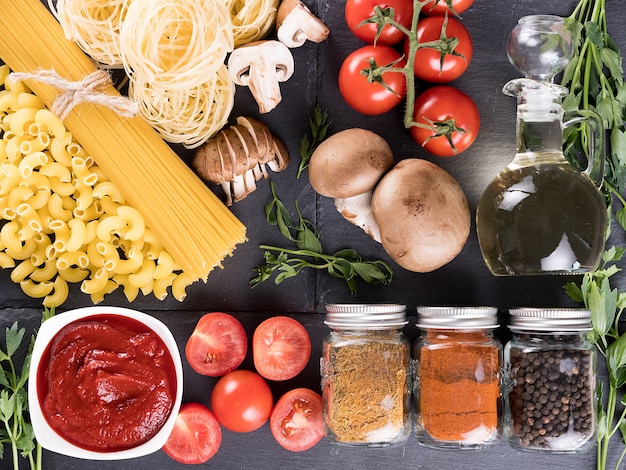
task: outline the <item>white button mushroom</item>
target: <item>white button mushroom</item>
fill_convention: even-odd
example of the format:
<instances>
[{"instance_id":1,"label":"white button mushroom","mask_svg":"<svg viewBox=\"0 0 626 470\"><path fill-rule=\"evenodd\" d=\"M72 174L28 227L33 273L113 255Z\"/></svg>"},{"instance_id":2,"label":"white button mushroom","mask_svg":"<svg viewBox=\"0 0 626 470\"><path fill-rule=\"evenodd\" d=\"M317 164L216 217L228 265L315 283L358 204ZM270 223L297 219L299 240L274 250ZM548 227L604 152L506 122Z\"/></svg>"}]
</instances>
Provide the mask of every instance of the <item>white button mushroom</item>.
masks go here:
<instances>
[{"instance_id":1,"label":"white button mushroom","mask_svg":"<svg viewBox=\"0 0 626 470\"><path fill-rule=\"evenodd\" d=\"M299 0L283 0L280 5L277 14L276 24L278 40L290 48L300 47L308 40L318 43L323 41L329 36L329 30L327 26L312 13L306 5Z\"/></svg>"},{"instance_id":2,"label":"white button mushroom","mask_svg":"<svg viewBox=\"0 0 626 470\"><path fill-rule=\"evenodd\" d=\"M324 140L316 149L311 156L308 169L310 182L314 190L323 196L335 198L335 206L342 216L352 223L360 227L375 240L380 242L380 235L378 227L371 213L370 202L373 189L385 172L393 165L394 157L389 145L382 137L371 131L358 128L352 128L337 133Z\"/></svg>"},{"instance_id":3,"label":"white button mushroom","mask_svg":"<svg viewBox=\"0 0 626 470\"><path fill-rule=\"evenodd\" d=\"M290 50L281 42L273 40L265 40L248 43L234 50L230 55L228 61L228 68L234 83L243 86L248 86L259 107L259 113L267 113L276 107L282 99L279 83L287 80L292 76L294 69L294 60Z\"/></svg>"},{"instance_id":4,"label":"white button mushroom","mask_svg":"<svg viewBox=\"0 0 626 470\"><path fill-rule=\"evenodd\" d=\"M375 188L372 198L372 211L380 230L382 247L399 265L408 270L416 272L430 272L446 264L456 257L465 244L470 232L470 213L467 200L461 187L453 177L440 167L428 161L415 158L410 158L401 161L384 176Z\"/></svg>"}]
</instances>

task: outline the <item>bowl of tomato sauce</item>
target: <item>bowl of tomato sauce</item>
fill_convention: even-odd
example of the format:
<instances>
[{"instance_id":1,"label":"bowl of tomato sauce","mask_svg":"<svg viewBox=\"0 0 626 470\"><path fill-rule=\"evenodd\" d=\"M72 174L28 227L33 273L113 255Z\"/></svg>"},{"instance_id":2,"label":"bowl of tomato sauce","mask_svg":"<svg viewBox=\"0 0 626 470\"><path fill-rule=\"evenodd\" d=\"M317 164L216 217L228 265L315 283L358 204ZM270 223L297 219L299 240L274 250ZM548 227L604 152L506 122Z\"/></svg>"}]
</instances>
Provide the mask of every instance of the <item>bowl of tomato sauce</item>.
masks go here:
<instances>
[{"instance_id":1,"label":"bowl of tomato sauce","mask_svg":"<svg viewBox=\"0 0 626 470\"><path fill-rule=\"evenodd\" d=\"M44 449L78 458L97 460L113 460L139 457L156 451L162 447L172 431L182 400L183 376L181 359L177 344L172 334L165 324L150 315L131 309L106 306L96 306L76 309L57 314L43 323L36 337L31 358L28 391L29 408L35 437Z\"/></svg>"}]
</instances>

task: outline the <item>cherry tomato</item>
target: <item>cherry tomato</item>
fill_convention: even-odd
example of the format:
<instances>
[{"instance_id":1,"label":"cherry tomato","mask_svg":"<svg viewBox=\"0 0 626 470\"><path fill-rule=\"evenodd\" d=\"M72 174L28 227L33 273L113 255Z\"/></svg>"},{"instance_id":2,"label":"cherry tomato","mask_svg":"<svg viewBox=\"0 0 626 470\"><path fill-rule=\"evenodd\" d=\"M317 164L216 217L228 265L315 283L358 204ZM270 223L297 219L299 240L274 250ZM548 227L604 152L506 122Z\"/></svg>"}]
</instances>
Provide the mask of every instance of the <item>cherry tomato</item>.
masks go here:
<instances>
[{"instance_id":1,"label":"cherry tomato","mask_svg":"<svg viewBox=\"0 0 626 470\"><path fill-rule=\"evenodd\" d=\"M473 100L466 94L451 86L436 86L421 93L416 100L413 117L415 121L429 126L428 120L435 122L451 121L451 125L464 131L453 130L449 133L455 148L452 148L445 135L436 136L433 130L412 126L410 131L414 140L432 154L444 157L453 156L467 149L475 140L478 134L480 125L480 118L478 109Z\"/></svg>"},{"instance_id":2,"label":"cherry tomato","mask_svg":"<svg viewBox=\"0 0 626 470\"><path fill-rule=\"evenodd\" d=\"M421 12L428 15L439 15L452 14L456 13L458 15L468 9L473 4L474 0L433 0L422 8ZM453 11L449 8L451 4Z\"/></svg>"},{"instance_id":3,"label":"cherry tomato","mask_svg":"<svg viewBox=\"0 0 626 470\"><path fill-rule=\"evenodd\" d=\"M427 47L419 48L416 52L414 70L415 76L423 80L435 83L445 83L460 77L467 69L471 61L473 53L473 43L470 35L466 28L458 21L453 18L448 18L445 34L446 39L442 40L443 51ZM417 35L419 43L424 43L439 40L442 34L442 29L445 17L435 16L422 18L418 24ZM407 39L404 46L405 55L409 53L409 43ZM458 39L458 44L454 47L451 42L454 38ZM442 65L441 60L442 51L444 54L444 60Z\"/></svg>"},{"instance_id":4,"label":"cherry tomato","mask_svg":"<svg viewBox=\"0 0 626 470\"><path fill-rule=\"evenodd\" d=\"M278 400L270 417L270 429L276 441L284 448L290 451L297 452L308 450L317 444L324 435L324 427L322 415L322 398L318 393L306 388L297 388L286 393Z\"/></svg>"},{"instance_id":5,"label":"cherry tomato","mask_svg":"<svg viewBox=\"0 0 626 470\"><path fill-rule=\"evenodd\" d=\"M247 350L247 338L244 328L236 318L228 314L219 312L212 312L201 317L187 342L185 352L187 360L192 368L197 372L204 375L216 377L221 376L237 368L244 360Z\"/></svg>"},{"instance_id":6,"label":"cherry tomato","mask_svg":"<svg viewBox=\"0 0 626 470\"><path fill-rule=\"evenodd\" d=\"M163 447L163 451L171 458L183 464L198 464L206 462L216 454L221 444L222 438L222 432L216 417L208 408L200 403L184 403L180 408L174 428L168 439Z\"/></svg>"},{"instance_id":7,"label":"cherry tomato","mask_svg":"<svg viewBox=\"0 0 626 470\"><path fill-rule=\"evenodd\" d=\"M395 67L402 68L405 63L400 53L388 46L375 46L369 45L352 52L343 62L339 72L338 82L340 92L345 101L355 110L366 115L377 115L382 114L392 109L402 101L406 92L406 81L403 73L389 71L382 73L379 78L391 89L386 88L378 81L368 81L367 72L370 67L370 60L373 60L378 67L387 66L399 60Z\"/></svg>"},{"instance_id":8,"label":"cherry tomato","mask_svg":"<svg viewBox=\"0 0 626 470\"><path fill-rule=\"evenodd\" d=\"M218 380L213 389L211 396L211 407L220 424L233 432L250 432L259 428L269 419L273 406L273 398L271 390L266 381L258 373L248 370L238 369L225 375Z\"/></svg>"},{"instance_id":9,"label":"cherry tomato","mask_svg":"<svg viewBox=\"0 0 626 470\"><path fill-rule=\"evenodd\" d=\"M279 381L291 379L300 373L308 363L311 351L311 341L308 333L301 323L291 317L283 316L275 316L263 321L255 330L252 341L253 360L256 369L259 374L269 380Z\"/></svg>"},{"instance_id":10,"label":"cherry tomato","mask_svg":"<svg viewBox=\"0 0 626 470\"><path fill-rule=\"evenodd\" d=\"M369 23L359 26L361 23L374 15L374 7L378 6L382 9L393 8L395 21L410 30L413 11L413 0L347 0L345 7L345 16L347 25L354 35L360 39L370 44L374 44L375 35L377 31L377 25L374 23ZM377 45L392 45L401 41L406 36L403 32L395 27L390 25L385 25L382 29L380 34L376 42Z\"/></svg>"}]
</instances>

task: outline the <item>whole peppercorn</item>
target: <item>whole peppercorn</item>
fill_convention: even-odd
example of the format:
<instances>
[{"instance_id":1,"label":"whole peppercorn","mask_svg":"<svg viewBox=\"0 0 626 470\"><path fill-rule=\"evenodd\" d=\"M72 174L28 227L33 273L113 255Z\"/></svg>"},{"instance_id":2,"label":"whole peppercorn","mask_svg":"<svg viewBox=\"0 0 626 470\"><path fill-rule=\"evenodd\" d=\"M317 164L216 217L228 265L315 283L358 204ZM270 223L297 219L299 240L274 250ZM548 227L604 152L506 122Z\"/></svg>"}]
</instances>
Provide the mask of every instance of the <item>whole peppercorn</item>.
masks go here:
<instances>
[{"instance_id":1,"label":"whole peppercorn","mask_svg":"<svg viewBox=\"0 0 626 470\"><path fill-rule=\"evenodd\" d=\"M545 317L532 310L532 315L523 316L521 312L512 318L513 339L505 349L506 368L509 374L508 381L506 428L509 441L515 446L530 450L553 452L574 452L592 444L595 433L595 403L596 399L595 352L584 336L587 315L570 309L563 312L555 310L540 311ZM573 319L581 322L580 330L553 332L548 331L548 326L563 327L559 322Z\"/></svg>"}]
</instances>

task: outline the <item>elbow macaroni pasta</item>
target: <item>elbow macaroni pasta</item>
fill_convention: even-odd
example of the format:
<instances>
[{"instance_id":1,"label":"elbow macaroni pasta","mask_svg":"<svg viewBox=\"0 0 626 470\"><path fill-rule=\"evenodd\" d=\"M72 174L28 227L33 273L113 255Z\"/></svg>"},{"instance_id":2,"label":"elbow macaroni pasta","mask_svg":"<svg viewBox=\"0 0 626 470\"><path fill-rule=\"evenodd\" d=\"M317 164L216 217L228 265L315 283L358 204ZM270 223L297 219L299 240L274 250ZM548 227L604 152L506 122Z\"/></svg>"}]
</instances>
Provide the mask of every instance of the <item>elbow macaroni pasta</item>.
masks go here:
<instances>
[{"instance_id":1,"label":"elbow macaroni pasta","mask_svg":"<svg viewBox=\"0 0 626 470\"><path fill-rule=\"evenodd\" d=\"M183 271L146 225L139 211L127 204L120 190L113 184L80 145L76 143L59 118L43 106L42 102L21 83L12 80L7 65L0 67L0 269L11 269L10 278L29 296L43 299L43 306L61 306L68 296L71 284L75 284L97 304L120 286L128 301L132 302L141 291L145 296L151 293L160 300L166 299L170 288L174 298L181 302L185 297L185 289L195 278Z\"/></svg>"}]
</instances>

